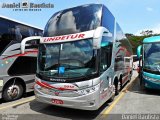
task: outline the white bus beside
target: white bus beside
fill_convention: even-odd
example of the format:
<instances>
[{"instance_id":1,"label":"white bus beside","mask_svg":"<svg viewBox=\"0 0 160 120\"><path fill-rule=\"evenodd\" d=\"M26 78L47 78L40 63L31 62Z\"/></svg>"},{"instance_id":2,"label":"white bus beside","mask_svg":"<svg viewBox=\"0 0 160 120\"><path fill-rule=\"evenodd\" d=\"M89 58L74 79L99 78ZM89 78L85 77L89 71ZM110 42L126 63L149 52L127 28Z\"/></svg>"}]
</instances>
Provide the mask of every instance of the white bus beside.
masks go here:
<instances>
[{"instance_id":1,"label":"white bus beside","mask_svg":"<svg viewBox=\"0 0 160 120\"><path fill-rule=\"evenodd\" d=\"M35 83L36 83L34 87L36 99L42 102L54 105L71 108L87 110L96 110L101 106L108 100L112 100L115 94L118 94L119 89L118 86L123 86L131 78L132 72L132 63L131 65L132 57L132 50L131 46L129 42L123 33L120 27L111 13L104 5L100 4L89 4L63 10L56 13L52 16L46 25L44 32L43 37L39 37L40 41L38 55L37 74L36 72ZM24 39L21 45L22 54L25 50L25 42L33 39L31 36L30 38Z\"/></svg>"}]
</instances>

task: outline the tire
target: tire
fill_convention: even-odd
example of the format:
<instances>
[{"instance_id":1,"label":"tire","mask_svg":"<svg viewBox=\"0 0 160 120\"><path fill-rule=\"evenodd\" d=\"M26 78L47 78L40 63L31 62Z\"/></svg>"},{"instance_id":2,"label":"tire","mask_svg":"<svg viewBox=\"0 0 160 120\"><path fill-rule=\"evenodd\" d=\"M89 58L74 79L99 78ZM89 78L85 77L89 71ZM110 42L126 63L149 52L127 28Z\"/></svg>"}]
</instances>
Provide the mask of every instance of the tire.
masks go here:
<instances>
[{"instance_id":1,"label":"tire","mask_svg":"<svg viewBox=\"0 0 160 120\"><path fill-rule=\"evenodd\" d=\"M119 83L117 77L114 81L115 91L115 95L118 95L119 94L118 83Z\"/></svg>"},{"instance_id":2,"label":"tire","mask_svg":"<svg viewBox=\"0 0 160 120\"><path fill-rule=\"evenodd\" d=\"M16 83L12 82L9 82L5 87L2 94L3 100L7 102L16 100L22 97L24 91L23 87L20 83L14 82Z\"/></svg>"},{"instance_id":3,"label":"tire","mask_svg":"<svg viewBox=\"0 0 160 120\"><path fill-rule=\"evenodd\" d=\"M111 95L113 96L108 100L109 103L113 101L114 100L115 94Z\"/></svg>"},{"instance_id":4,"label":"tire","mask_svg":"<svg viewBox=\"0 0 160 120\"><path fill-rule=\"evenodd\" d=\"M121 75L119 82L120 80L120 92L123 88L122 77Z\"/></svg>"}]
</instances>

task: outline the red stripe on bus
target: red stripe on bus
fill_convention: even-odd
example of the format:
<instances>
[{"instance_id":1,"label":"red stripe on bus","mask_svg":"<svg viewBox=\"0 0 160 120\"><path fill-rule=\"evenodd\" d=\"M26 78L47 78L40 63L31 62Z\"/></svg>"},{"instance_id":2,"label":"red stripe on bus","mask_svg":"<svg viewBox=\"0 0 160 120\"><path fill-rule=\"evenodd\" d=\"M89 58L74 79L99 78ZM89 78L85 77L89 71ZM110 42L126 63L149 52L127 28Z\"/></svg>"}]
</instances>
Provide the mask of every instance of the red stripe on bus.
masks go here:
<instances>
[{"instance_id":1,"label":"red stripe on bus","mask_svg":"<svg viewBox=\"0 0 160 120\"><path fill-rule=\"evenodd\" d=\"M4 60L10 58L22 56L33 53L38 53L38 51L36 50L32 51L28 51L23 54L16 54L9 56L8 56L4 58L1 59Z\"/></svg>"},{"instance_id":2,"label":"red stripe on bus","mask_svg":"<svg viewBox=\"0 0 160 120\"><path fill-rule=\"evenodd\" d=\"M53 87L50 87L41 82L37 81L36 80L36 84L37 84L42 87L50 89Z\"/></svg>"}]
</instances>

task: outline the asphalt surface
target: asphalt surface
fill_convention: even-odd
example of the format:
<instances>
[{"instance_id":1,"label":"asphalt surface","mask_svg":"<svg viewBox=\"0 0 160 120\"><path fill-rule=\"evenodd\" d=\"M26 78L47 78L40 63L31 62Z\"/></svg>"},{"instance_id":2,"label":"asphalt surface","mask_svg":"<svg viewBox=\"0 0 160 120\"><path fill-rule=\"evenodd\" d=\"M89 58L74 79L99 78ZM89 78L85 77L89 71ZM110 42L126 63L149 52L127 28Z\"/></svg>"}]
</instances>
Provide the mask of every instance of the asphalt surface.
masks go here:
<instances>
[{"instance_id":1,"label":"asphalt surface","mask_svg":"<svg viewBox=\"0 0 160 120\"><path fill-rule=\"evenodd\" d=\"M0 112L1 114L0 119L4 120L8 119L8 120L12 119L13 120L64 120L79 119L83 120L84 119L100 119L115 120L126 119L128 114L134 115L139 114L154 114L159 115L159 119L160 117L160 91L154 90L144 90L140 89L139 83L139 79L137 77L138 74L135 70L132 79L124 88L120 93L119 95L115 97L114 101L110 103L105 103L99 110L95 111L88 111L78 110L66 108L58 107L42 103L39 102L34 99L34 94L30 93L25 97L19 100L11 102L5 103L1 100L0 101Z\"/></svg>"}]
</instances>

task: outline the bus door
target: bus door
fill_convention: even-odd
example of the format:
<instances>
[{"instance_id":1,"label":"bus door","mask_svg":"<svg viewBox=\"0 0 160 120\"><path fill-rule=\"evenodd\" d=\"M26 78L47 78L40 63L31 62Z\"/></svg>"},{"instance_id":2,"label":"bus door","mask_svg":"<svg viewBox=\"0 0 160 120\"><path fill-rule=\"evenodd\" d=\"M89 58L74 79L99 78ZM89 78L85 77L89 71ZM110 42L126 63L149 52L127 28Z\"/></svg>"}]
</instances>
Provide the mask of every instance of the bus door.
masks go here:
<instances>
[{"instance_id":1,"label":"bus door","mask_svg":"<svg viewBox=\"0 0 160 120\"><path fill-rule=\"evenodd\" d=\"M112 45L113 45L110 39L111 38L109 38L105 36L103 36L102 39L100 53L100 64L99 68L100 66L101 81L100 98L102 101L106 99L111 96L112 92L113 92L112 87L113 70L111 66L112 56Z\"/></svg>"}]
</instances>

